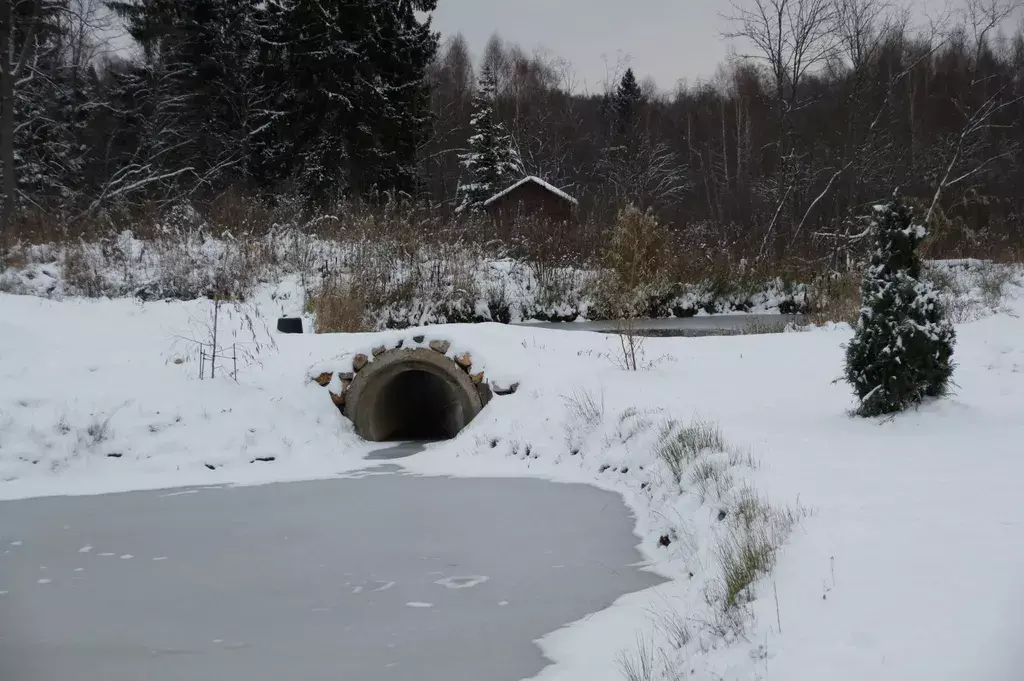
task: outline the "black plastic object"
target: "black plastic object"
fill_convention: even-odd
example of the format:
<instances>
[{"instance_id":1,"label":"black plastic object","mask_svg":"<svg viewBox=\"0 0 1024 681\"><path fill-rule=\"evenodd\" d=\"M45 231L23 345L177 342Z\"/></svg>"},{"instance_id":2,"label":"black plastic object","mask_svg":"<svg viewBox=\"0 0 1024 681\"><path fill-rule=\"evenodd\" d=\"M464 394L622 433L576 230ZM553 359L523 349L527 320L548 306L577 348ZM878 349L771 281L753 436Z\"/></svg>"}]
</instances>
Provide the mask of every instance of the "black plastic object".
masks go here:
<instances>
[{"instance_id":1,"label":"black plastic object","mask_svg":"<svg viewBox=\"0 0 1024 681\"><path fill-rule=\"evenodd\" d=\"M277 328L278 332L288 334L303 334L303 324L301 318L295 318L283 317L278 319L277 324Z\"/></svg>"}]
</instances>

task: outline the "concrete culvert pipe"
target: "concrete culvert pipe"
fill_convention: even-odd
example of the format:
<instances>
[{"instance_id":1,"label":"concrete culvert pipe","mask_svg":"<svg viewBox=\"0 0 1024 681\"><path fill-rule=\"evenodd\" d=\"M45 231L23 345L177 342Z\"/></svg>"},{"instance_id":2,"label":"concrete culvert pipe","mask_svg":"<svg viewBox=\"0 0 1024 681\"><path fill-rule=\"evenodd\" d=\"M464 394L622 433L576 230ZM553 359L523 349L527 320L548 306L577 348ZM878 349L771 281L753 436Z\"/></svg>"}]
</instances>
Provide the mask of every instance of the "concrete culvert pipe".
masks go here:
<instances>
[{"instance_id":1,"label":"concrete culvert pipe","mask_svg":"<svg viewBox=\"0 0 1024 681\"><path fill-rule=\"evenodd\" d=\"M354 424L357 432L362 438L372 441L432 440L449 439L458 434L482 409L483 401L470 376L455 362L443 354L424 348L391 350L376 358L355 375L346 396L344 413Z\"/></svg>"}]
</instances>

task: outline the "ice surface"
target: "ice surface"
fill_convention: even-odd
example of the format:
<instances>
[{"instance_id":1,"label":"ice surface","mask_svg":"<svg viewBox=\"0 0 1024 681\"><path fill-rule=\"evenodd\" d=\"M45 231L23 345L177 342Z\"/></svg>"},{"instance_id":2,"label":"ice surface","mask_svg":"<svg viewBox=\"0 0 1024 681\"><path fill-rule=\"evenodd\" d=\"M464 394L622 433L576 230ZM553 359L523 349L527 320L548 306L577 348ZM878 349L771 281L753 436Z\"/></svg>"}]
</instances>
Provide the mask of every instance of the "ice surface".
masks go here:
<instances>
[{"instance_id":1,"label":"ice surface","mask_svg":"<svg viewBox=\"0 0 1024 681\"><path fill-rule=\"evenodd\" d=\"M391 474L367 478L231 488L170 500L153 491L100 496L56 497L0 502L0 538L17 532L34 538L20 558L0 561L0 583L6 591L0 610L0 679L7 681L169 681L173 679L244 679L248 681L377 679L387 664L398 663L386 677L390 681L451 681L458 678L515 681L537 674L547 663L532 640L611 603L624 592L651 587L661 580L629 566L638 560L629 513L617 496L585 486L556 485L536 480L458 480ZM172 562L96 560L73 587L56 578L84 558L75 551L87 535L98 545L132 545L137 556L173 553ZM429 572L438 565L454 576L488 575L490 579L469 589L445 590ZM543 551L553 547L561 561L577 567L552 575ZM40 562L49 565L55 584L34 589ZM70 531L50 532L53 517L76 517ZM502 596L520 605L499 612L495 604ZM344 581L367 586L355 596Z\"/></svg>"}]
</instances>

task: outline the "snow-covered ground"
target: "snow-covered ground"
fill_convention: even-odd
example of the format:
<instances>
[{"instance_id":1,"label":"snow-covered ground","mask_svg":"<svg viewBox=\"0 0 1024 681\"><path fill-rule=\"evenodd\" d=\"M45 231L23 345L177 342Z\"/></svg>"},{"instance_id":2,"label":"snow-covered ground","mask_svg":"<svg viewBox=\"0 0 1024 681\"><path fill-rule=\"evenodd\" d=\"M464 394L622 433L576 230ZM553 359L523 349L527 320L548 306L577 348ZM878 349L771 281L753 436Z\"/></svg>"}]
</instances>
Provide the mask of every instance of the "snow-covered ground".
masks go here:
<instances>
[{"instance_id":1,"label":"snow-covered ground","mask_svg":"<svg viewBox=\"0 0 1024 681\"><path fill-rule=\"evenodd\" d=\"M460 436L401 463L416 473L467 476L529 476L590 483L620 492L636 514L641 547L654 569L675 581L622 599L615 606L543 638L541 646L554 663L539 678L581 681L621 679L627 666L646 679L918 680L1019 678L1024 622L1024 503L1017 489L1024 474L1024 320L1024 301L1017 299L1002 313L958 326L954 395L885 421L852 418L850 389L838 382L848 327L738 338L646 339L640 373L620 369L618 337L489 324L430 328L467 351L497 380L521 382L516 394L495 399ZM200 336L211 304L0 296L0 498L88 493L194 484L322 478L359 468L370 446L359 442L321 388L307 379L313 368L378 342L376 336L280 336L256 323L260 363L243 366L236 383L225 374L200 382L194 347L181 338ZM269 327L278 314L302 309L297 289L263 290L244 311L253 316L257 307ZM750 547L766 549L751 588L731 591L736 557ZM254 334L235 311L219 330L250 341ZM686 444L718 429L723 441L687 454ZM682 450L677 479L660 454Z\"/></svg>"}]
</instances>

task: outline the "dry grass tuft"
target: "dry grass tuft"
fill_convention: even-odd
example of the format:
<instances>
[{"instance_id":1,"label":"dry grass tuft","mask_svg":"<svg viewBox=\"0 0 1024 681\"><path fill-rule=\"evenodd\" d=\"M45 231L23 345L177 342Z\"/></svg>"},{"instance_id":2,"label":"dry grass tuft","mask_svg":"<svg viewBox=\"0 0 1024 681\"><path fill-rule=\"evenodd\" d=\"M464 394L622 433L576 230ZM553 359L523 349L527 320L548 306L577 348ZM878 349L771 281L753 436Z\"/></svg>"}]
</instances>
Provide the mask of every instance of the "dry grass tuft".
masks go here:
<instances>
[{"instance_id":1,"label":"dry grass tuft","mask_svg":"<svg viewBox=\"0 0 1024 681\"><path fill-rule=\"evenodd\" d=\"M603 421L605 410L603 393L598 400L593 393L585 389L577 388L569 395L563 396L563 400L572 417L577 421L593 428L598 426Z\"/></svg>"},{"instance_id":2,"label":"dry grass tuft","mask_svg":"<svg viewBox=\"0 0 1024 681\"><path fill-rule=\"evenodd\" d=\"M841 274L829 274L818 277L809 289L807 319L814 325L845 322L853 326L857 323L861 308L861 296L860 292L861 276L857 271Z\"/></svg>"},{"instance_id":3,"label":"dry grass tuft","mask_svg":"<svg viewBox=\"0 0 1024 681\"><path fill-rule=\"evenodd\" d=\"M652 644L647 641L642 635L638 635L635 652L623 652L619 659L620 670L627 681L653 681L655 672L655 652Z\"/></svg>"},{"instance_id":4,"label":"dry grass tuft","mask_svg":"<svg viewBox=\"0 0 1024 681\"><path fill-rule=\"evenodd\" d=\"M364 299L350 284L333 279L325 282L321 288L307 300L307 309L315 315L315 333L356 333L370 330L366 320L367 316L367 307Z\"/></svg>"},{"instance_id":5,"label":"dry grass tuft","mask_svg":"<svg viewBox=\"0 0 1024 681\"><path fill-rule=\"evenodd\" d=\"M697 462L701 454L707 452L724 452L728 449L723 436L717 425L712 422L696 421L690 425L680 427L676 421L670 421L663 427L656 453L668 466L676 482L681 483L685 472L690 466Z\"/></svg>"}]
</instances>

